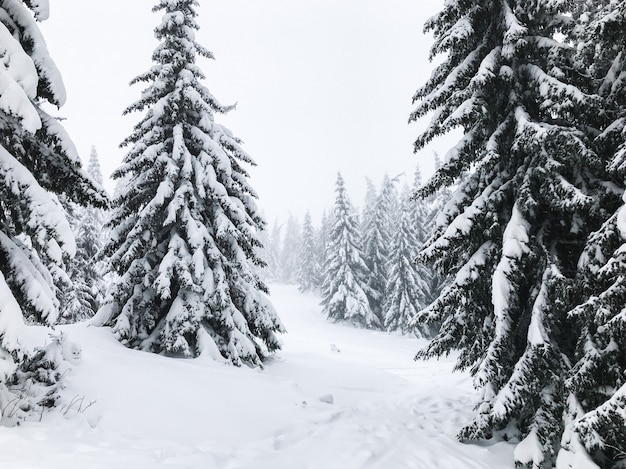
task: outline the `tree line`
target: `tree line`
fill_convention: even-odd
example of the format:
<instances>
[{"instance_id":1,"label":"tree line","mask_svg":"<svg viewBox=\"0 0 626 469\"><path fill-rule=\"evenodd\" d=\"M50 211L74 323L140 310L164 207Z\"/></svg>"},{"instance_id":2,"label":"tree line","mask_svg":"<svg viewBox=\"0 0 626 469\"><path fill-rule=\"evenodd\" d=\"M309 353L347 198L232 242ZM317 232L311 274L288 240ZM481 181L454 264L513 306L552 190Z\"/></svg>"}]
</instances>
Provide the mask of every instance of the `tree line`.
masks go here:
<instances>
[{"instance_id":1,"label":"tree line","mask_svg":"<svg viewBox=\"0 0 626 469\"><path fill-rule=\"evenodd\" d=\"M349 322L357 326L390 331L412 332L429 337L437 329L431 325L423 329L410 324L415 315L434 300L445 283L445 277L424 263L416 262L418 252L430 235L434 221L450 196L450 191L445 191L427 200L414 200L411 195L422 186L421 172L417 167L411 187L405 183L401 188L398 179L385 176L378 188L368 177L366 195L360 210L352 204L341 173L337 175L334 207L324 211L319 227L313 225L310 213L306 213L301 224L296 216L290 215L284 226L277 221L264 235L262 257L268 262L263 274L271 282L297 284L301 291L311 291L321 295L323 311L330 320Z\"/></svg>"}]
</instances>

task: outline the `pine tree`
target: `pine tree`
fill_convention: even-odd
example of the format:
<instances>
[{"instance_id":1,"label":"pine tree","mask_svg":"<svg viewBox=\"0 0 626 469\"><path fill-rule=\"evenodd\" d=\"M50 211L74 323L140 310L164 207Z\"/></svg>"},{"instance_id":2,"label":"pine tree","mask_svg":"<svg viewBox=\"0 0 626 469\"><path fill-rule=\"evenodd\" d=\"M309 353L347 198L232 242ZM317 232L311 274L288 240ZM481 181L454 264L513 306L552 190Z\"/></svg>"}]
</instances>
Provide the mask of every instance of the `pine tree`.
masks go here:
<instances>
[{"instance_id":1,"label":"pine tree","mask_svg":"<svg viewBox=\"0 0 626 469\"><path fill-rule=\"evenodd\" d=\"M380 321L371 309L368 300L368 288L367 284L368 270L363 258L356 216L348 197L342 176L338 173L336 185L336 197L333 215L333 224L329 235L327 253L327 260L324 266L324 278L322 290L322 303L324 312L331 321L348 321L356 325L371 328L377 328L381 326Z\"/></svg>"},{"instance_id":2,"label":"pine tree","mask_svg":"<svg viewBox=\"0 0 626 469\"><path fill-rule=\"evenodd\" d=\"M150 70L134 79L132 83L148 83L141 98L125 112L144 111L144 116L123 144L129 148L122 165L113 174L114 179L127 178L127 185L122 190L108 224L114 230L103 251L110 257L110 269L119 275L94 320L95 324L111 324L116 338L129 347L171 355L190 357L205 353L218 360L225 359L234 364L261 365L264 354L263 343L270 352L280 347L276 333L284 330L266 294L267 290L254 268L263 262L257 257L258 233L265 224L256 209L256 194L247 181L248 175L243 166L255 164L228 129L215 122L213 115L231 110L219 103L201 83L204 77L196 62L197 57L212 58L212 54L195 41L197 0L159 0L153 10L163 12L162 21L154 32L160 43L152 56L154 64Z\"/></svg>"},{"instance_id":3,"label":"pine tree","mask_svg":"<svg viewBox=\"0 0 626 469\"><path fill-rule=\"evenodd\" d=\"M310 214L307 210L302 227L301 244L299 250L299 262L297 275L299 290L303 292L310 291L318 291L320 284L321 268L318 257L315 232L312 223Z\"/></svg>"},{"instance_id":4,"label":"pine tree","mask_svg":"<svg viewBox=\"0 0 626 469\"><path fill-rule=\"evenodd\" d=\"M29 357L22 348L23 320L53 324L58 318L60 285L54 281L66 277L65 266L76 250L75 241L58 196L64 196L76 203L107 207L106 193L94 187L80 167L80 161L73 144L58 120L46 113L42 107L46 103L59 107L65 102L65 90L58 70L49 55L37 22L47 19L48 6L46 1L32 2L5 0L0 5L0 43L3 59L0 99L0 354L3 364L0 374L0 420L11 418L5 411L11 402L18 418L24 417L42 406L33 392L31 374L22 372L25 366L35 376L47 375L44 362L34 355ZM46 405L54 403L53 383L60 377L52 373L49 378L52 394Z\"/></svg>"},{"instance_id":5,"label":"pine tree","mask_svg":"<svg viewBox=\"0 0 626 469\"><path fill-rule=\"evenodd\" d=\"M483 396L475 420L460 431L462 441L502 435L521 439L514 457L520 466L538 468L551 467L559 449L566 401L563 390L574 351L571 320L567 316L578 259L589 232L606 220L617 201L606 186L602 162L592 147L590 127L596 123L600 104L574 60L575 48L555 38L569 32L572 21L565 1L450 1L425 25L435 36L432 55L447 55L415 97L419 104L411 117L412 121L433 111L434 117L415 143L416 152L434 138L460 126L465 135L446 157L446 162L419 193L428 197L440 187L460 183L444 214L444 222L421 254L424 259L436 259L442 269L456 271L456 276L432 305L417 316L418 323L442 322L441 331L417 357L424 358L448 353L452 349L461 349L457 367L470 369Z\"/></svg>"},{"instance_id":6,"label":"pine tree","mask_svg":"<svg viewBox=\"0 0 626 469\"><path fill-rule=\"evenodd\" d=\"M75 213L70 222L77 242L77 248L76 255L68 270L71 286L64 296L65 303L61 305L61 312L60 323L72 323L85 320L93 316L101 304L106 287L103 278L104 266L102 261L97 260L98 254L103 245L104 214L102 210L94 207L75 207ZM102 188L103 178L96 148L92 147L87 167L87 173L98 186Z\"/></svg>"},{"instance_id":7,"label":"pine tree","mask_svg":"<svg viewBox=\"0 0 626 469\"><path fill-rule=\"evenodd\" d=\"M389 259L387 267L387 277L383 307L384 319L384 326L388 331L399 330L404 334L412 330L411 321L420 310L424 308L429 297L429 286L423 270L419 272L418 267L415 263L417 240L417 236L413 228L413 214L409 207L408 193L403 200L400 221L391 246Z\"/></svg>"}]
</instances>

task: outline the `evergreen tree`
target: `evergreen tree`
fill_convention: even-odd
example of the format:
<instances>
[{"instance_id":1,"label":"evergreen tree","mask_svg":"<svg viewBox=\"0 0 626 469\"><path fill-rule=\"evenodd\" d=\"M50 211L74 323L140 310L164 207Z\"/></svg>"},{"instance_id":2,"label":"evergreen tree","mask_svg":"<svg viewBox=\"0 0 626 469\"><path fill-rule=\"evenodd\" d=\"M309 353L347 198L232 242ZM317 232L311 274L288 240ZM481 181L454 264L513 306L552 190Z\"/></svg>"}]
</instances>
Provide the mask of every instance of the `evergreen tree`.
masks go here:
<instances>
[{"instance_id":1,"label":"evergreen tree","mask_svg":"<svg viewBox=\"0 0 626 469\"><path fill-rule=\"evenodd\" d=\"M398 183L403 174L402 172L391 179L387 174L383 177L383 182L381 186L381 196L384 196L385 201L389 215L388 228L387 228L390 233L395 231L394 227L398 225L403 211L401 200L398 188ZM385 187L387 187L387 191L383 191ZM392 236L390 235L390 242Z\"/></svg>"},{"instance_id":2,"label":"evergreen tree","mask_svg":"<svg viewBox=\"0 0 626 469\"><path fill-rule=\"evenodd\" d=\"M280 278L281 282L288 284L293 284L297 283L298 268L299 262L299 247L301 243L300 235L301 229L297 218L290 214L286 225L280 252L280 260L281 274Z\"/></svg>"},{"instance_id":3,"label":"evergreen tree","mask_svg":"<svg viewBox=\"0 0 626 469\"><path fill-rule=\"evenodd\" d=\"M438 234L445 226L446 222L447 204L452 198L452 191L446 187L440 187L436 192L426 199L417 196L422 186L421 172L418 167L415 174L412 193L411 197L419 249L438 238ZM445 286L452 281L449 267L435 259L434 264L430 264L423 259L416 259L418 264L427 274L429 285L429 296L426 304L434 302L439 296ZM441 167L441 161L435 152L435 171ZM429 331L438 330L439 324L432 323L428 329Z\"/></svg>"},{"instance_id":4,"label":"evergreen tree","mask_svg":"<svg viewBox=\"0 0 626 469\"><path fill-rule=\"evenodd\" d=\"M368 300L369 289L367 285L368 271L367 266L364 262L357 222L353 207L349 201L342 176L338 173L336 185L336 197L333 215L333 224L329 234L327 253L327 260L324 266L324 278L322 290L322 300L323 310L329 319L336 321L349 321L356 325L371 328L376 328L381 326L379 318L372 312Z\"/></svg>"},{"instance_id":5,"label":"evergreen tree","mask_svg":"<svg viewBox=\"0 0 626 469\"><path fill-rule=\"evenodd\" d=\"M617 202L605 183L603 163L592 147L590 129L598 120L600 104L573 58L577 49L557 39L559 33L567 34L572 23L567 1L469 1L451 0L425 25L435 36L432 55L445 54L445 59L414 97L419 103L411 117L412 121L433 111L434 117L414 145L417 152L433 138L459 126L465 131L462 139L447 155L446 162L419 193L428 197L440 187L460 183L444 214L444 222L421 254L424 259L436 259L442 269L456 271L456 276L433 304L417 316L417 323L442 322L441 332L417 355L421 358L443 355L456 348L461 350L457 367L470 369L483 396L474 421L460 431L462 441L500 436L521 439L514 456L521 467L551 468L560 447L566 398L563 392L574 351L571 320L567 316L578 259L588 233L607 219Z\"/></svg>"},{"instance_id":6,"label":"evergreen tree","mask_svg":"<svg viewBox=\"0 0 626 469\"><path fill-rule=\"evenodd\" d=\"M318 237L316 241L316 250L318 263L320 266L320 287L323 282L323 269L327 261L327 254L330 235L333 223L332 218L332 212L330 213L325 209L322 215Z\"/></svg>"},{"instance_id":7,"label":"evergreen tree","mask_svg":"<svg viewBox=\"0 0 626 469\"><path fill-rule=\"evenodd\" d=\"M429 286L423 272L418 272L418 266L414 262L416 255L415 248L419 245L416 234L412 226L413 222L413 214L409 207L408 194L402 204L403 209L398 227L391 245L390 256L387 267L388 274L385 290L385 297L383 307L385 328L390 331L399 330L405 334L414 328L409 324L420 310L426 306L429 295Z\"/></svg>"},{"instance_id":8,"label":"evergreen tree","mask_svg":"<svg viewBox=\"0 0 626 469\"><path fill-rule=\"evenodd\" d=\"M71 285L64 296L65 303L61 304L61 315L60 322L71 323L91 318L99 308L106 288L103 277L104 267L103 262L97 260L98 254L103 245L104 214L102 210L94 207L75 207L75 213L70 222L77 242L77 248L76 255L68 270ZM92 147L87 167L87 173L98 186L102 188L103 178L96 149Z\"/></svg>"},{"instance_id":9,"label":"evergreen tree","mask_svg":"<svg viewBox=\"0 0 626 469\"><path fill-rule=\"evenodd\" d=\"M424 244L429 236L432 229L429 225L430 219L429 221L430 210L429 203L423 199L415 196L421 188L423 181L420 167L418 165L415 170L411 195L405 197L410 197L410 202L407 206L403 206L403 210L409 210L411 215L411 223L415 232L416 240L420 245Z\"/></svg>"},{"instance_id":10,"label":"evergreen tree","mask_svg":"<svg viewBox=\"0 0 626 469\"><path fill-rule=\"evenodd\" d=\"M268 267L269 278L275 281L281 281L283 276L282 269L281 257L280 255L282 247L282 227L276 219L273 225L270 236L267 261Z\"/></svg>"},{"instance_id":11,"label":"evergreen tree","mask_svg":"<svg viewBox=\"0 0 626 469\"><path fill-rule=\"evenodd\" d=\"M395 200L394 183L386 174L383 181L380 194L372 201L366 200L366 205L373 204L371 209L367 212L368 218L363 226L363 242L364 258L369 271L368 279L369 303L372 310L383 326L385 318L383 308L385 300L385 291L387 279L387 266L392 238L391 234L392 212Z\"/></svg>"},{"instance_id":12,"label":"evergreen tree","mask_svg":"<svg viewBox=\"0 0 626 469\"><path fill-rule=\"evenodd\" d=\"M230 131L214 121L214 114L228 112L230 108L221 105L201 83L204 77L196 62L197 57L212 58L212 54L195 41L197 0L159 0L152 11L163 11L162 21L154 32L160 43L152 56L154 64L150 70L134 79L132 83L148 83L141 98L125 112L145 111L144 116L123 144L130 148L121 165L113 174L114 179L127 178L127 185L122 190L108 224L114 230L103 251L110 259L110 269L119 275L111 287L103 305L94 319L95 324L111 324L116 337L127 346L165 354L190 357L205 353L218 360L225 359L234 364L260 365L265 353L263 343L270 352L280 347L276 333L284 330L266 295L267 289L254 268L262 263L257 254L258 234L264 224L255 204L256 194L248 183L245 166L254 164Z\"/></svg>"},{"instance_id":13,"label":"evergreen tree","mask_svg":"<svg viewBox=\"0 0 626 469\"><path fill-rule=\"evenodd\" d=\"M58 70L49 55L37 22L48 18L48 1L28 2L7 0L0 3L0 43L3 59L0 98L0 354L3 364L0 376L0 418L3 422L10 417L5 411L11 402L18 418L23 418L45 405L32 391L45 378L52 394L45 404L54 405L54 384L60 376L49 372L54 363L35 355L28 357L22 348L24 320L53 324L59 317L59 285L55 280L66 278L65 266L76 250L75 241L57 194L82 205L89 204L105 207L108 202L104 192L95 188L80 166L80 161L73 144L58 120L47 114L42 107L46 103L59 107L65 102L65 90Z\"/></svg>"},{"instance_id":14,"label":"evergreen tree","mask_svg":"<svg viewBox=\"0 0 626 469\"><path fill-rule=\"evenodd\" d=\"M263 282L267 282L270 277L269 270L270 248L270 241L268 233L267 227L262 228L264 229L258 231L258 240L261 246L257 246L256 249L257 256L262 260L262 264L254 266L255 270Z\"/></svg>"},{"instance_id":15,"label":"evergreen tree","mask_svg":"<svg viewBox=\"0 0 626 469\"><path fill-rule=\"evenodd\" d=\"M375 185L369 177L366 177L366 190L363 207L361 213L360 222L361 220L361 232L367 232L368 227L373 221L376 204L378 197L377 191Z\"/></svg>"},{"instance_id":16,"label":"evergreen tree","mask_svg":"<svg viewBox=\"0 0 626 469\"><path fill-rule=\"evenodd\" d=\"M619 467L619 461L626 462L626 391L626 318L622 309L626 303L626 208L622 205L608 221L590 237L579 262L580 276L577 291L582 299L579 305L569 313L570 318L576 320L580 329L574 364L566 384L569 402L567 421L569 425L562 441L563 450L559 454L560 461L566 462L579 457L586 450L601 467ZM606 120L603 130L595 140L596 150L608 164L609 171L618 183L614 186L623 192L626 185L626 39L623 33L626 29L626 2L622 1L584 2L579 35L581 44L578 57L598 84L598 95L604 99L603 115Z\"/></svg>"},{"instance_id":17,"label":"evergreen tree","mask_svg":"<svg viewBox=\"0 0 626 469\"><path fill-rule=\"evenodd\" d=\"M299 290L304 292L307 291L317 291L320 286L321 267L319 263L316 242L315 232L312 223L310 214L307 210L302 228L301 243L299 251L299 265L297 274Z\"/></svg>"}]
</instances>

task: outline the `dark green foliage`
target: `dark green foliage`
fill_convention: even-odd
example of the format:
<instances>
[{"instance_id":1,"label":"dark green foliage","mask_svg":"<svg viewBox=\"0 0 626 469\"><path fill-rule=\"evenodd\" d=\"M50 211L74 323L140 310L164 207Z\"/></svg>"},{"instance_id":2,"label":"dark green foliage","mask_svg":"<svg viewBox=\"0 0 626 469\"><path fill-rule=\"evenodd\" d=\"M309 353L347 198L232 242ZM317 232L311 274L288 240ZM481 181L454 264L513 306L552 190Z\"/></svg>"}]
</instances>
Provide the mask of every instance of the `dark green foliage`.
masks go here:
<instances>
[{"instance_id":1,"label":"dark green foliage","mask_svg":"<svg viewBox=\"0 0 626 469\"><path fill-rule=\"evenodd\" d=\"M554 38L576 31L567 1L530 1L451 1L425 25L435 36L432 55L447 54L443 62L414 97L418 104L410 119L414 120L432 112L435 116L414 144L417 151L432 139L460 127L465 135L447 156L444 164L418 193L424 198L453 183L459 184L440 219L441 223L419 258L434 261L440 270L455 272L455 277L432 305L418 315L416 323L442 323L441 332L418 356L422 358L442 355L460 349L459 368L469 368L483 394L476 418L459 433L462 439L489 438L496 434L523 439L515 456L521 467L550 468L559 453L567 395L563 390L576 352L575 333L581 325L567 313L579 298L570 293L577 282L578 261L590 233L599 228L620 204L614 188L621 182L607 174L605 155L599 152L595 139L606 123L602 119L605 101L595 93L595 85L572 45Z\"/></svg>"}]
</instances>

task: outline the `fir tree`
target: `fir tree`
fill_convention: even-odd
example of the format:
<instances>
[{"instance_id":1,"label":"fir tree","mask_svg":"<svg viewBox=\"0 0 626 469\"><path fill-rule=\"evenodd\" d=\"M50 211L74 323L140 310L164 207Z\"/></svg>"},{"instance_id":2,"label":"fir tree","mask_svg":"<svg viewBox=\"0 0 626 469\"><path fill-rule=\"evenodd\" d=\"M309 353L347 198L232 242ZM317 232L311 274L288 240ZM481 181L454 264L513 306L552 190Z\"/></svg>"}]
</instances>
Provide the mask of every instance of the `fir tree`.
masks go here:
<instances>
[{"instance_id":1,"label":"fir tree","mask_svg":"<svg viewBox=\"0 0 626 469\"><path fill-rule=\"evenodd\" d=\"M422 176L420 167L418 165L415 170L412 189L408 206L403 206L403 210L409 210L411 215L411 223L415 232L416 240L420 245L425 243L430 234L432 227L428 226L430 221L429 216L431 211L428 202L421 198L415 196L423 185Z\"/></svg>"},{"instance_id":2,"label":"fir tree","mask_svg":"<svg viewBox=\"0 0 626 469\"><path fill-rule=\"evenodd\" d=\"M394 207L396 203L395 181L385 175L382 184L380 194L371 202L366 199L366 205L373 204L369 210L367 222L363 226L363 241L364 259L369 269L368 284L370 306L379 319L381 325L384 324L385 318L383 307L385 300L385 292L388 275L387 266L389 259L389 252L392 240L391 229L394 216Z\"/></svg>"},{"instance_id":3,"label":"fir tree","mask_svg":"<svg viewBox=\"0 0 626 469\"><path fill-rule=\"evenodd\" d=\"M429 295L429 286L423 269L418 273L418 266L414 262L416 254L415 250L418 245L417 236L412 226L413 213L409 208L409 201L407 197L403 199L400 221L391 246L389 259L387 267L387 278L383 308L385 328L390 331L399 330L405 334L414 328L409 324L420 310L426 306Z\"/></svg>"},{"instance_id":4,"label":"fir tree","mask_svg":"<svg viewBox=\"0 0 626 469\"><path fill-rule=\"evenodd\" d=\"M282 270L281 256L280 256L282 245L282 227L276 219L273 225L270 235L267 259L269 278L275 281L281 281L283 275Z\"/></svg>"},{"instance_id":5,"label":"fir tree","mask_svg":"<svg viewBox=\"0 0 626 469\"><path fill-rule=\"evenodd\" d=\"M299 264L297 278L300 291L317 291L320 286L321 267L319 263L319 257L317 251L315 232L312 223L310 214L307 210L302 227L301 243L299 251Z\"/></svg>"},{"instance_id":6,"label":"fir tree","mask_svg":"<svg viewBox=\"0 0 626 469\"><path fill-rule=\"evenodd\" d=\"M580 276L577 290L583 300L568 315L579 324L578 344L573 367L566 384L569 400L566 434L562 443L563 449L559 455L561 462L577 458L586 450L601 467L617 467L626 460L626 400L624 388L626 381L626 318L622 309L626 301L626 211L623 204L603 226L590 236L584 252L579 261ZM598 95L604 100L603 116L606 121L600 134L595 140L596 150L602 157L622 194L626 183L626 39L623 33L626 29L626 2L622 1L584 2L579 29L579 58L597 84Z\"/></svg>"},{"instance_id":7,"label":"fir tree","mask_svg":"<svg viewBox=\"0 0 626 469\"><path fill-rule=\"evenodd\" d=\"M283 283L289 284L293 284L297 283L298 268L299 260L299 247L301 243L300 237L301 229L297 218L290 214L286 225L280 252L280 260L281 274L279 278Z\"/></svg>"},{"instance_id":8,"label":"fir tree","mask_svg":"<svg viewBox=\"0 0 626 469\"><path fill-rule=\"evenodd\" d=\"M80 161L73 144L58 120L47 114L42 107L46 103L59 107L65 102L65 90L58 70L49 55L37 22L48 18L48 1L28 2L5 0L0 5L0 43L3 59L0 99L0 355L3 365L0 375L0 419L9 418L4 412L12 401L17 417L25 417L42 405L32 393L30 374L23 371L25 367L36 376L47 375L46 365L36 356L28 357L22 347L24 320L53 324L59 318L59 279L67 278L64 267L76 250L75 241L57 194L81 205L90 204L104 207L108 204L106 194L95 187L80 167ZM51 386L59 376L50 374Z\"/></svg>"},{"instance_id":9,"label":"fir tree","mask_svg":"<svg viewBox=\"0 0 626 469\"><path fill-rule=\"evenodd\" d=\"M65 294L65 303L61 305L61 315L60 322L71 323L91 318L99 308L106 288L103 277L104 267L103 262L97 260L98 254L103 245L104 214L102 210L94 207L75 207L75 214L70 221L77 243L76 255L68 270L71 286ZM96 148L92 147L87 167L87 173L98 186L102 188L103 178Z\"/></svg>"},{"instance_id":10,"label":"fir tree","mask_svg":"<svg viewBox=\"0 0 626 469\"><path fill-rule=\"evenodd\" d=\"M377 197L374 188L368 188L366 195L362 233L363 256L369 272L368 279L369 303L372 310L382 325L384 320L383 309L385 286L387 275L386 269L390 245L389 222L390 224L389 203L390 184L389 179L386 175L381 192Z\"/></svg>"},{"instance_id":11,"label":"fir tree","mask_svg":"<svg viewBox=\"0 0 626 469\"><path fill-rule=\"evenodd\" d=\"M333 222L332 219L332 213L330 213L325 209L322 215L320 227L316 241L316 250L318 263L320 266L320 287L323 282L323 267L327 261L327 256L329 240Z\"/></svg>"},{"instance_id":12,"label":"fir tree","mask_svg":"<svg viewBox=\"0 0 626 469\"><path fill-rule=\"evenodd\" d=\"M447 55L415 97L419 104L411 117L412 121L433 111L434 117L415 143L416 152L434 138L460 126L465 135L447 155L446 162L419 193L427 197L441 187L460 183L444 212L443 223L422 253L423 258L436 259L441 269L456 272L454 280L446 286L437 300L417 316L417 323L442 322L441 332L417 355L421 358L443 355L456 348L461 350L457 367L470 369L483 396L475 420L460 431L461 440L487 439L497 434L521 439L514 457L521 467L550 468L560 447L566 398L563 392L573 353L572 326L567 314L578 259L588 234L606 219L617 202L605 184L603 163L593 149L589 129L597 120L600 104L574 61L575 48L555 38L568 32L572 22L566 1L496 2L452 0L425 25L436 36L431 55Z\"/></svg>"},{"instance_id":13,"label":"fir tree","mask_svg":"<svg viewBox=\"0 0 626 469\"><path fill-rule=\"evenodd\" d=\"M349 321L356 325L371 328L376 328L381 326L379 318L371 311L368 299L369 290L367 285L368 271L367 266L364 261L358 229L358 223L352 206L348 198L343 179L338 173L336 185L336 197L333 215L333 224L329 233L326 264L324 266L324 278L322 290L322 303L324 312L331 321Z\"/></svg>"},{"instance_id":14,"label":"fir tree","mask_svg":"<svg viewBox=\"0 0 626 469\"><path fill-rule=\"evenodd\" d=\"M376 204L378 197L377 191L375 185L369 177L366 177L366 190L363 207L361 213L360 219L361 223L361 227L360 228L363 233L367 232L368 227L373 221Z\"/></svg>"},{"instance_id":15,"label":"fir tree","mask_svg":"<svg viewBox=\"0 0 626 469\"><path fill-rule=\"evenodd\" d=\"M437 195L433 195L427 200L416 196L422 186L422 177L420 167L417 165L414 175L413 184L409 194L405 196L409 201L408 209L410 213L411 221L416 237L416 253L420 251L430 238L432 234L436 232L436 219L448 199L449 190L439 190ZM427 283L426 295L424 307L432 303L439 295L444 286L449 280L447 272L439 272L433 265L416 258L415 262L419 277ZM428 328L422 331L425 335L430 336L439 328L439 324L431 324Z\"/></svg>"},{"instance_id":16,"label":"fir tree","mask_svg":"<svg viewBox=\"0 0 626 469\"><path fill-rule=\"evenodd\" d=\"M212 58L212 54L195 41L197 0L160 0L152 10L163 12L162 21L154 32L160 43L152 56L154 64L150 70L134 79L132 83L148 83L140 99L125 112L144 111L144 116L122 145L129 147L122 166L113 173L114 179L127 178L127 184L117 199L108 226L114 230L103 251L110 259L110 269L118 275L94 321L98 324L111 324L116 337L127 346L165 354L190 357L205 353L219 360L225 359L234 364L260 365L265 353L263 343L270 352L280 347L276 333L284 330L266 295L267 289L254 268L262 263L257 254L258 233L265 223L257 212L255 191L248 184L245 166L254 164L232 132L214 121L215 114L231 110L221 105L201 83L204 77L196 62L197 57Z\"/></svg>"}]
</instances>

